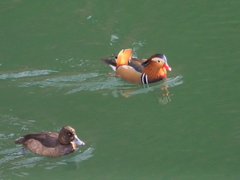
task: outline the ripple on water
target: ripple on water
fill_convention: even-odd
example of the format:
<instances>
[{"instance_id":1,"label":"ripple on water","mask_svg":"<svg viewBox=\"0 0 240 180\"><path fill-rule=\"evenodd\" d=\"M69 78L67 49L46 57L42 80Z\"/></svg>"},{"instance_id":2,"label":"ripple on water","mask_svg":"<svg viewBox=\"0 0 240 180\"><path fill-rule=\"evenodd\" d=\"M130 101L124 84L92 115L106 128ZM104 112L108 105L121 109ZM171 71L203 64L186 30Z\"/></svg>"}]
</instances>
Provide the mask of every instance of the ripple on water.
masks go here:
<instances>
[{"instance_id":1,"label":"ripple on water","mask_svg":"<svg viewBox=\"0 0 240 180\"><path fill-rule=\"evenodd\" d=\"M54 72L58 72L59 71L47 70L35 70L31 71L27 71L16 73L2 74L0 75L0 79L18 78L28 77L37 76L46 75Z\"/></svg>"},{"instance_id":2,"label":"ripple on water","mask_svg":"<svg viewBox=\"0 0 240 180\"><path fill-rule=\"evenodd\" d=\"M62 89L67 87L66 95L76 93L82 91L98 91L107 90L102 95L108 95L108 91L110 90L113 97L123 96L128 97L130 96L149 92L167 85L168 87L172 87L177 86L183 83L182 76L179 76L168 78L166 82L150 84L148 85L139 86L135 84L129 83L125 81L118 77L110 77L103 74L95 73L88 73L86 74L82 74L70 76L66 76L54 78L50 78L40 81L32 81L21 83L18 87L26 87L37 86L41 88L54 87ZM69 87L73 87L69 91Z\"/></svg>"},{"instance_id":3,"label":"ripple on water","mask_svg":"<svg viewBox=\"0 0 240 180\"><path fill-rule=\"evenodd\" d=\"M100 75L97 73L91 73L89 74L85 74L69 76L66 76L54 78L50 78L40 81L35 81L25 82L20 84L19 87L25 87L38 86L42 88L49 87L54 87L61 88L65 87L78 86L78 84L77 83L85 81L90 78L98 77Z\"/></svg>"}]
</instances>

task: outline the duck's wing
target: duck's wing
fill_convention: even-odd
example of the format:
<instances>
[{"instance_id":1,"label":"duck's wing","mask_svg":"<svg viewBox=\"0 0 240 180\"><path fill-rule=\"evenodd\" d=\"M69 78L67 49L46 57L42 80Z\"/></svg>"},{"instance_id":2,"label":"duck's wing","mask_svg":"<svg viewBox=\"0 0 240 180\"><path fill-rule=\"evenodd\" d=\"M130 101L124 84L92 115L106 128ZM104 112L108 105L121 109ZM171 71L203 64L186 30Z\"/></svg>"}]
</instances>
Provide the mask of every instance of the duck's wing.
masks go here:
<instances>
[{"instance_id":1,"label":"duck's wing","mask_svg":"<svg viewBox=\"0 0 240 180\"><path fill-rule=\"evenodd\" d=\"M124 49L120 51L117 56L114 54L111 55L111 57L115 57L114 59L110 58L112 59L106 58L101 58L101 60L109 65L110 65L111 68L115 71L117 70L115 69L123 65L128 65L132 55L132 49Z\"/></svg>"},{"instance_id":2,"label":"duck's wing","mask_svg":"<svg viewBox=\"0 0 240 180\"><path fill-rule=\"evenodd\" d=\"M53 132L45 132L47 133L30 134L25 135L20 139L14 142L17 144L22 144L26 146L28 145L28 141L31 140L31 142L37 141L41 143L43 146L48 147L54 147L58 145L59 144L58 139L58 135L60 134Z\"/></svg>"},{"instance_id":3,"label":"duck's wing","mask_svg":"<svg viewBox=\"0 0 240 180\"><path fill-rule=\"evenodd\" d=\"M130 58L132 59L129 61L129 66L133 67L135 70L141 73L145 72L144 71L144 66L141 64L147 60L145 59L144 59Z\"/></svg>"},{"instance_id":4,"label":"duck's wing","mask_svg":"<svg viewBox=\"0 0 240 180\"><path fill-rule=\"evenodd\" d=\"M133 57L132 56L131 61L138 62L141 64L142 64L142 63L147 61L147 59L139 59L135 57Z\"/></svg>"}]
</instances>

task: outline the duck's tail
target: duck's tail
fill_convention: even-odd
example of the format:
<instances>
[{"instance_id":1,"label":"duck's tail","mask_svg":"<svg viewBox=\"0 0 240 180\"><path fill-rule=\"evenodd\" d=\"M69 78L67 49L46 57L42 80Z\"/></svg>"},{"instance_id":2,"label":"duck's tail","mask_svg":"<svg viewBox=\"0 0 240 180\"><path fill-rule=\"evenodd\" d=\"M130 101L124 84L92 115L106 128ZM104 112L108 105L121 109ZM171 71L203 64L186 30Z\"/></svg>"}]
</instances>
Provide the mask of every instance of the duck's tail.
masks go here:
<instances>
[{"instance_id":1,"label":"duck's tail","mask_svg":"<svg viewBox=\"0 0 240 180\"><path fill-rule=\"evenodd\" d=\"M116 71L116 65L117 67L116 59L102 58L100 59L107 64L115 71Z\"/></svg>"},{"instance_id":2,"label":"duck's tail","mask_svg":"<svg viewBox=\"0 0 240 180\"><path fill-rule=\"evenodd\" d=\"M21 138L17 140L13 143L18 144L23 144L23 138Z\"/></svg>"}]
</instances>

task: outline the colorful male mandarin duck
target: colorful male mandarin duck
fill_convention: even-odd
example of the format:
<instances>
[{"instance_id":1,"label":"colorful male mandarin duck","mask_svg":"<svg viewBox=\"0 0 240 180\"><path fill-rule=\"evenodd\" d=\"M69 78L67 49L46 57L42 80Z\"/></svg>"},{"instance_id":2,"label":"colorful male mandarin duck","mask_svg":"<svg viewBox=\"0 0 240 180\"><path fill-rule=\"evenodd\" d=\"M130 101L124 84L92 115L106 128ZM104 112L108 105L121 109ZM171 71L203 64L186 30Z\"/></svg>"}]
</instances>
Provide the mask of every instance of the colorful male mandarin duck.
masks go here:
<instances>
[{"instance_id":1,"label":"colorful male mandarin duck","mask_svg":"<svg viewBox=\"0 0 240 180\"><path fill-rule=\"evenodd\" d=\"M116 74L126 81L133 83L146 84L156 82L161 80L167 77L167 70L171 71L171 67L168 65L166 56L162 54L156 54L147 59L142 59L132 58L132 49L124 49L119 52L119 53L115 59L110 59L102 58L101 60L110 65L116 72Z\"/></svg>"}]
</instances>

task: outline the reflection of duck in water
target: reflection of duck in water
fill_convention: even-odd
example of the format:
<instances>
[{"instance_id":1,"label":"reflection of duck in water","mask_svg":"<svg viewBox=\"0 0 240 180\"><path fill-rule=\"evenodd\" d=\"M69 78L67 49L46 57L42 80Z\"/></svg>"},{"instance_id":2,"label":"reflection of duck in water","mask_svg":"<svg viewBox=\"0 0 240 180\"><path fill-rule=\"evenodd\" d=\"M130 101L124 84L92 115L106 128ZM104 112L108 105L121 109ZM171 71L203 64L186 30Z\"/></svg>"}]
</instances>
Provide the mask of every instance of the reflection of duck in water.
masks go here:
<instances>
[{"instance_id":1,"label":"reflection of duck in water","mask_svg":"<svg viewBox=\"0 0 240 180\"><path fill-rule=\"evenodd\" d=\"M132 58L132 49L124 49L126 50L121 50L116 58L117 59L110 59L102 58L101 60L110 65L116 72L116 74L126 81L134 83L145 84L156 82L165 79L167 76L167 70L171 71L171 69L167 62L167 59L165 55L161 54L156 54L147 59L142 59Z\"/></svg>"},{"instance_id":2,"label":"reflection of duck in water","mask_svg":"<svg viewBox=\"0 0 240 180\"><path fill-rule=\"evenodd\" d=\"M170 95L169 91L168 90L168 85L165 85L165 86L161 88L161 90L165 90L165 93L162 94L160 98L159 96L158 99L159 104L163 104L162 105L169 103L167 102L171 102L170 96L172 96L173 94Z\"/></svg>"},{"instance_id":3,"label":"reflection of duck in water","mask_svg":"<svg viewBox=\"0 0 240 180\"><path fill-rule=\"evenodd\" d=\"M132 96L135 95L140 94L147 93L151 91L154 91L154 94L156 94L158 101L158 103L164 105L168 103L169 102L171 102L171 98L170 97L174 95L169 93L171 92L168 91L168 85L165 85L159 84L155 86L142 87L144 88L142 88L137 90L131 89L125 89L120 91L120 94L125 97L127 98Z\"/></svg>"}]
</instances>

